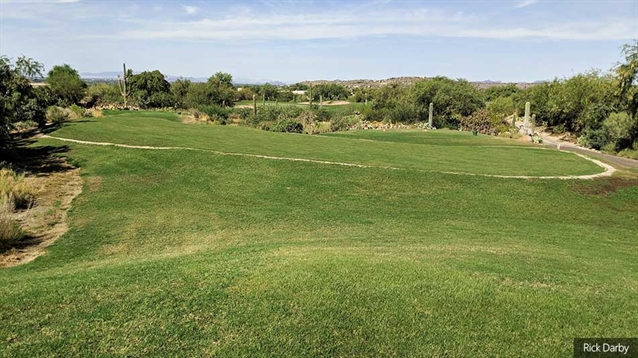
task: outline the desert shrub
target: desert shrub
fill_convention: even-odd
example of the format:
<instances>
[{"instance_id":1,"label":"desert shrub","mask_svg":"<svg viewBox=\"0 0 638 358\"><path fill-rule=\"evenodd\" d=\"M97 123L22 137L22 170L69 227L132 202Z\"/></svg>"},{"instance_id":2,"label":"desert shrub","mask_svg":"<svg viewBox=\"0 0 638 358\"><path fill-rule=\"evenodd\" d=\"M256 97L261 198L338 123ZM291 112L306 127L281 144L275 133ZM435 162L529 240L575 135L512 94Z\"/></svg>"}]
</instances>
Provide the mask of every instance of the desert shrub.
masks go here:
<instances>
[{"instance_id":1,"label":"desert shrub","mask_svg":"<svg viewBox=\"0 0 638 358\"><path fill-rule=\"evenodd\" d=\"M638 131L638 123L636 119L632 119L628 113L622 112L620 113L612 113L607 117L603 123L603 128L606 130L614 144L614 151L620 151L627 148L631 148L634 137Z\"/></svg>"},{"instance_id":2,"label":"desert shrub","mask_svg":"<svg viewBox=\"0 0 638 358\"><path fill-rule=\"evenodd\" d=\"M68 109L72 112L72 116L75 118L81 118L88 117L88 114L89 112L75 104L72 104Z\"/></svg>"},{"instance_id":3,"label":"desert shrub","mask_svg":"<svg viewBox=\"0 0 638 358\"><path fill-rule=\"evenodd\" d=\"M631 159L638 160L638 149L634 149L626 148L617 153L617 155L623 157ZM638 148L638 143L634 143L634 148Z\"/></svg>"},{"instance_id":4,"label":"desert shrub","mask_svg":"<svg viewBox=\"0 0 638 358\"><path fill-rule=\"evenodd\" d=\"M313 112L315 113L316 118L315 120L319 122L330 121L332 117L332 113L327 110L323 108L320 108Z\"/></svg>"},{"instance_id":5,"label":"desert shrub","mask_svg":"<svg viewBox=\"0 0 638 358\"><path fill-rule=\"evenodd\" d=\"M385 119L391 123L412 123L417 121L418 117L416 108L412 105L405 103L399 103L393 107L386 110L386 114Z\"/></svg>"},{"instance_id":6,"label":"desert shrub","mask_svg":"<svg viewBox=\"0 0 638 358\"><path fill-rule=\"evenodd\" d=\"M24 233L19 224L11 215L14 210L12 204L8 201L0 202L0 248L5 249L10 248L14 243L18 241L24 237Z\"/></svg>"},{"instance_id":7,"label":"desert shrub","mask_svg":"<svg viewBox=\"0 0 638 358\"><path fill-rule=\"evenodd\" d=\"M16 131L21 132L26 132L34 129L38 127L38 123L34 121L30 120L26 120L28 121L23 121L15 123L14 124L13 126Z\"/></svg>"},{"instance_id":8,"label":"desert shrub","mask_svg":"<svg viewBox=\"0 0 638 358\"><path fill-rule=\"evenodd\" d=\"M585 147L594 149L599 150L605 146L609 141L609 136L608 132L604 129L599 129L595 130L591 129L586 129L578 139L578 144Z\"/></svg>"},{"instance_id":9,"label":"desert shrub","mask_svg":"<svg viewBox=\"0 0 638 358\"><path fill-rule=\"evenodd\" d=\"M507 123L497 115L486 109L479 109L470 116L462 117L459 124L462 130L471 130L486 134L496 134L507 131Z\"/></svg>"},{"instance_id":10,"label":"desert shrub","mask_svg":"<svg viewBox=\"0 0 638 358\"><path fill-rule=\"evenodd\" d=\"M0 201L6 202L10 202L12 206L17 209L24 209L33 205L36 200L38 192L37 188L25 181L24 174L18 174L11 170L6 168L0 169Z\"/></svg>"},{"instance_id":11,"label":"desert shrub","mask_svg":"<svg viewBox=\"0 0 638 358\"><path fill-rule=\"evenodd\" d=\"M89 109L88 112L88 117L100 118L104 116L103 112L101 110L95 109Z\"/></svg>"},{"instance_id":12,"label":"desert shrub","mask_svg":"<svg viewBox=\"0 0 638 358\"><path fill-rule=\"evenodd\" d=\"M235 108L231 111L235 114L243 121L246 121L249 117L253 115L253 109L249 108Z\"/></svg>"},{"instance_id":13,"label":"desert shrub","mask_svg":"<svg viewBox=\"0 0 638 358\"><path fill-rule=\"evenodd\" d=\"M222 124L226 124L230 123L229 117L230 111L227 109L220 106L214 105L210 105L208 106L199 106L199 110L204 113L208 116L210 121L217 121Z\"/></svg>"},{"instance_id":14,"label":"desert shrub","mask_svg":"<svg viewBox=\"0 0 638 358\"><path fill-rule=\"evenodd\" d=\"M343 131L347 130L354 125L359 122L359 117L352 115L354 116L337 117L333 118L330 122L330 130L334 132L335 131Z\"/></svg>"},{"instance_id":15,"label":"desert shrub","mask_svg":"<svg viewBox=\"0 0 638 358\"><path fill-rule=\"evenodd\" d=\"M46 116L47 120L48 120L54 123L61 123L67 121L71 119L71 111L60 107L54 106L52 106L47 109Z\"/></svg>"},{"instance_id":16,"label":"desert shrub","mask_svg":"<svg viewBox=\"0 0 638 358\"><path fill-rule=\"evenodd\" d=\"M270 129L270 131L275 132L301 133L305 130L303 124L293 119L282 119L274 124Z\"/></svg>"}]
</instances>

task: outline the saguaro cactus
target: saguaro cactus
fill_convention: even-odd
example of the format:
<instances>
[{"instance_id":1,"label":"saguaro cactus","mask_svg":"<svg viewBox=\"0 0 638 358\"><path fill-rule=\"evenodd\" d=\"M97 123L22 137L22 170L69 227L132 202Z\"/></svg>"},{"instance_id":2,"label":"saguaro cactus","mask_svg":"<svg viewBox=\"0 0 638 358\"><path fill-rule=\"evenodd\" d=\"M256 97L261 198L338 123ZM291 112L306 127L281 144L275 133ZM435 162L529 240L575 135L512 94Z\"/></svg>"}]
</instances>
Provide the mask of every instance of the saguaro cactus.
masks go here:
<instances>
[{"instance_id":1,"label":"saguaro cactus","mask_svg":"<svg viewBox=\"0 0 638 358\"><path fill-rule=\"evenodd\" d=\"M320 95L320 105L319 103L320 109L322 107L323 103L323 98L321 94Z\"/></svg>"},{"instance_id":2,"label":"saguaro cactus","mask_svg":"<svg viewBox=\"0 0 638 358\"><path fill-rule=\"evenodd\" d=\"M512 127L515 128L516 128L516 123L518 119L518 110L515 110L513 114L512 123Z\"/></svg>"},{"instance_id":3,"label":"saguaro cactus","mask_svg":"<svg viewBox=\"0 0 638 358\"><path fill-rule=\"evenodd\" d=\"M526 129L530 128L529 127L530 117L530 102L526 102L525 107L524 127Z\"/></svg>"},{"instance_id":4,"label":"saguaro cactus","mask_svg":"<svg viewBox=\"0 0 638 358\"><path fill-rule=\"evenodd\" d=\"M309 107L312 107L313 98L312 89L312 83L310 83L309 88Z\"/></svg>"},{"instance_id":5,"label":"saguaro cactus","mask_svg":"<svg viewBox=\"0 0 638 358\"><path fill-rule=\"evenodd\" d=\"M257 107L256 96L257 95L253 94L253 115L256 116L257 114Z\"/></svg>"},{"instance_id":6,"label":"saguaro cactus","mask_svg":"<svg viewBox=\"0 0 638 358\"><path fill-rule=\"evenodd\" d=\"M433 126L433 105L432 101L429 105L429 110L428 123L430 128L434 127Z\"/></svg>"},{"instance_id":7,"label":"saguaro cactus","mask_svg":"<svg viewBox=\"0 0 638 358\"><path fill-rule=\"evenodd\" d=\"M130 87L127 87L127 79L129 78L129 74L127 72L125 62L123 65L123 75L121 78L118 74L117 79L117 84L120 92L123 97L124 106L126 109L127 105L127 98L130 93Z\"/></svg>"},{"instance_id":8,"label":"saguaro cactus","mask_svg":"<svg viewBox=\"0 0 638 358\"><path fill-rule=\"evenodd\" d=\"M533 114L531 117L531 134L534 134L535 132L536 118L536 114Z\"/></svg>"}]
</instances>

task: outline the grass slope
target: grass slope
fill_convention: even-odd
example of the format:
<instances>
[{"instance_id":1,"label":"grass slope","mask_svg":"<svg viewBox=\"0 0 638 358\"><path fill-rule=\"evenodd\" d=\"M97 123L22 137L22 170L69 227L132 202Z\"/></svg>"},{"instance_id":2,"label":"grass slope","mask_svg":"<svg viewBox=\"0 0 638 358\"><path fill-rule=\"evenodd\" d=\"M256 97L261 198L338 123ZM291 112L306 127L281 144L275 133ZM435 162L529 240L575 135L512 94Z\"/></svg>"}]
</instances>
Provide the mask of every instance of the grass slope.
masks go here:
<instances>
[{"instance_id":1,"label":"grass slope","mask_svg":"<svg viewBox=\"0 0 638 358\"><path fill-rule=\"evenodd\" d=\"M518 180L351 167L213 155L203 152L155 151L71 144L70 157L80 165L87 185L70 212L70 231L43 256L30 264L0 271L0 356L62 355L67 356L145 355L160 356L329 356L570 356L573 337L638 336L638 228L638 186L593 195L606 181ZM289 153L309 145L311 154L348 159L348 151L356 147L436 151L435 145L400 142L401 133L385 133L399 143L273 134L237 128L190 126L126 115L65 127L53 135L130 143L178 144L236 151L266 150ZM470 155L476 148L468 144L458 147L458 140L474 140L455 133L427 134L421 135L439 139L438 150ZM409 166L413 156L387 155L398 166ZM60 145L60 141L42 139L40 145ZM501 148L489 153L497 156L514 148ZM418 166L437 164L423 160ZM540 152L521 148L520 153ZM527 160L545 160L531 155ZM410 133L404 140L415 142Z\"/></svg>"},{"instance_id":2,"label":"grass slope","mask_svg":"<svg viewBox=\"0 0 638 358\"><path fill-rule=\"evenodd\" d=\"M120 112L120 114L68 125L58 131L54 135L63 137L90 141L157 146L179 146L230 152L301 158L433 171L467 172L477 174L522 175L575 175L599 173L603 170L596 165L572 154L522 145L514 141L484 136L474 137L469 133L445 131L391 133L386 137L392 140L378 141L351 140L355 138L370 139L373 135L365 131L345 137L296 135L266 132L244 127L184 125L171 120L170 114ZM377 131L376 138L385 133Z\"/></svg>"}]
</instances>

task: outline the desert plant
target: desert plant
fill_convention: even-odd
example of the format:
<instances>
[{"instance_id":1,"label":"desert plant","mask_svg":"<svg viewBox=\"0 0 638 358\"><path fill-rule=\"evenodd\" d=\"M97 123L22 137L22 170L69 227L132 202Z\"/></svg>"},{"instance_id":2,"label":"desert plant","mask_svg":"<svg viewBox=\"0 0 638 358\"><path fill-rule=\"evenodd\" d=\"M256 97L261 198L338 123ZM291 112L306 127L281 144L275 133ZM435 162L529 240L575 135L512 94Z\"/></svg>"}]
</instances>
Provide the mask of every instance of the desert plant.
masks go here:
<instances>
[{"instance_id":1,"label":"desert plant","mask_svg":"<svg viewBox=\"0 0 638 358\"><path fill-rule=\"evenodd\" d=\"M54 106L52 106L47 109L46 116L47 120L48 120L54 123L61 123L67 121L71 119L71 111L60 107Z\"/></svg>"},{"instance_id":2,"label":"desert plant","mask_svg":"<svg viewBox=\"0 0 638 358\"><path fill-rule=\"evenodd\" d=\"M10 201L0 202L0 249L8 249L25 236L25 235L19 224L12 216L14 209Z\"/></svg>"},{"instance_id":3,"label":"desert plant","mask_svg":"<svg viewBox=\"0 0 638 358\"><path fill-rule=\"evenodd\" d=\"M275 132L301 133L305 130L303 124L293 119L284 119L275 123L270 129L270 131Z\"/></svg>"},{"instance_id":4,"label":"desert plant","mask_svg":"<svg viewBox=\"0 0 638 358\"><path fill-rule=\"evenodd\" d=\"M87 111L83 108L75 104L74 104L67 108L71 111L74 118L81 118L88 117L88 111Z\"/></svg>"},{"instance_id":5,"label":"desert plant","mask_svg":"<svg viewBox=\"0 0 638 358\"><path fill-rule=\"evenodd\" d=\"M25 209L31 207L35 202L37 197L38 191L35 187L26 181L24 174L18 174L10 169L4 168L0 170L0 200L4 202L10 202L12 206L17 209Z\"/></svg>"},{"instance_id":6,"label":"desert plant","mask_svg":"<svg viewBox=\"0 0 638 358\"><path fill-rule=\"evenodd\" d=\"M583 133L578 139L578 144L585 147L594 149L599 150L605 146L609 141L609 133L604 129L593 130L591 129L586 129Z\"/></svg>"}]
</instances>

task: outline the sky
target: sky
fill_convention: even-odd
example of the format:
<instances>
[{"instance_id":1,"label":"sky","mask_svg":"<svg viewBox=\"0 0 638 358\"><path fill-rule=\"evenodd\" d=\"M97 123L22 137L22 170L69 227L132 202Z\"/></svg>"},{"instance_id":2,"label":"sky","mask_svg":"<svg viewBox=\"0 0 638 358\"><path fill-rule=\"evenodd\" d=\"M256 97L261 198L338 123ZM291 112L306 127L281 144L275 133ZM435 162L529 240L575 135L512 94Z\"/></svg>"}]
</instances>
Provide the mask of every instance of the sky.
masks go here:
<instances>
[{"instance_id":1,"label":"sky","mask_svg":"<svg viewBox=\"0 0 638 358\"><path fill-rule=\"evenodd\" d=\"M54 0L0 0L0 54L13 58L24 55L42 62L47 70L58 64L67 63L81 72L119 71L124 62L135 71L158 70L167 75L191 77L208 77L218 71L231 73L235 79L265 80L289 82L324 79L379 79L403 76L443 76L479 81L528 82L566 77L593 69L610 70L621 58L621 47L638 39L638 0L612 1L510 0L476 1L360 0L344 1L274 0L246 1Z\"/></svg>"}]
</instances>

